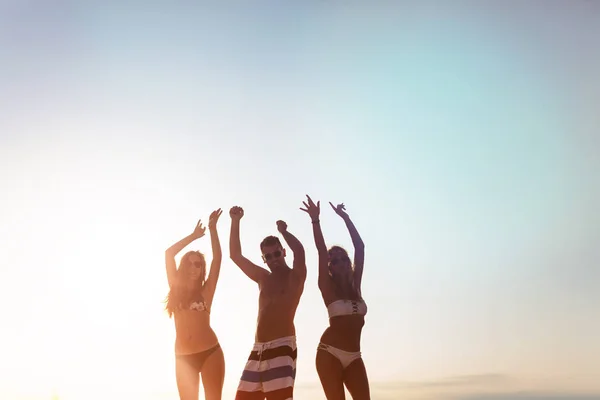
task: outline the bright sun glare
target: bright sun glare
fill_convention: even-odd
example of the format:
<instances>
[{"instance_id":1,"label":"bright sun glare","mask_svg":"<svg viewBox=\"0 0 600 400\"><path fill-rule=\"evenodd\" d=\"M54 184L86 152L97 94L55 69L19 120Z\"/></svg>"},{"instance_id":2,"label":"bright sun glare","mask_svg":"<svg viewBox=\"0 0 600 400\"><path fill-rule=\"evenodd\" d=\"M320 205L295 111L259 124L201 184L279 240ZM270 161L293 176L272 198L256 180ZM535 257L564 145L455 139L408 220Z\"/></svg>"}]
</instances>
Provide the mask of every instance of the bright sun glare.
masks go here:
<instances>
[{"instance_id":1,"label":"bright sun glare","mask_svg":"<svg viewBox=\"0 0 600 400\"><path fill-rule=\"evenodd\" d=\"M39 299L42 308L34 307L34 311L46 322L43 342L34 341L35 364L44 367L29 373L31 365L16 353L2 355L11 359L12 386L20 393L39 398L49 398L55 394L65 400L107 396L129 398L150 385L155 393L157 386L164 394L175 390L173 352L174 328L163 309L163 301L168 291L164 267L164 251L170 244L191 231L197 216L173 222L173 226L166 226L151 218L163 205L158 201L138 196L125 195L123 190L109 184L88 189L66 188L48 208L59 212L44 215L46 226L53 226L52 231L40 233L49 239L36 245L40 254L52 254L51 300L44 309L44 298ZM189 247L205 253L208 261L212 259L208 236ZM48 264L32 263L29 273L47 273ZM197 204L197 210L205 220L210 211ZM221 216L220 228L222 232L227 220ZM33 215L29 225L40 224ZM19 344L32 347L24 337ZM227 285L220 285L219 291L228 291Z\"/></svg>"}]
</instances>

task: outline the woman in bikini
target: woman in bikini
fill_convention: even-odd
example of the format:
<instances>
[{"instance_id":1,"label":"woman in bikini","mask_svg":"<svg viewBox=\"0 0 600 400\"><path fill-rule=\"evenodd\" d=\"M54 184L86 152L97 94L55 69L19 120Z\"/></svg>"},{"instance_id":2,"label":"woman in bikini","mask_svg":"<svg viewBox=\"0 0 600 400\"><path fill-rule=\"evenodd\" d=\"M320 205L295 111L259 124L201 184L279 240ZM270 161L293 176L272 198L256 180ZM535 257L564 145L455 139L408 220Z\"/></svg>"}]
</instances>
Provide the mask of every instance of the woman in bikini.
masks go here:
<instances>
[{"instance_id":1,"label":"woman in bikini","mask_svg":"<svg viewBox=\"0 0 600 400\"><path fill-rule=\"evenodd\" d=\"M361 295L361 283L364 260L364 245L343 204L331 207L344 221L349 231L354 247L354 263L352 263L347 251L339 246L333 246L327 251L320 224L320 201L315 204L308 195L303 209L312 219L314 239L318 252L319 265L318 284L329 315L329 326L322 335L317 351L316 366L327 400L345 400L344 385L354 400L370 400L369 384L365 366L361 356L360 345L361 334L367 307Z\"/></svg>"},{"instance_id":2,"label":"woman in bikini","mask_svg":"<svg viewBox=\"0 0 600 400\"><path fill-rule=\"evenodd\" d=\"M180 400L197 400L199 395L199 381L201 375L206 400L221 400L225 369L224 356L217 337L210 325L210 311L221 266L222 254L216 224L222 212L219 208L211 213L208 224L211 240L213 257L208 278L206 276L206 262L203 254L197 251L189 251L182 258L178 269L176 265L175 256L191 242L204 236L206 230L199 220L193 232L167 249L165 255L167 276L170 289L166 302L166 309L170 317L174 316L176 332L175 348L176 364L176 379Z\"/></svg>"}]
</instances>

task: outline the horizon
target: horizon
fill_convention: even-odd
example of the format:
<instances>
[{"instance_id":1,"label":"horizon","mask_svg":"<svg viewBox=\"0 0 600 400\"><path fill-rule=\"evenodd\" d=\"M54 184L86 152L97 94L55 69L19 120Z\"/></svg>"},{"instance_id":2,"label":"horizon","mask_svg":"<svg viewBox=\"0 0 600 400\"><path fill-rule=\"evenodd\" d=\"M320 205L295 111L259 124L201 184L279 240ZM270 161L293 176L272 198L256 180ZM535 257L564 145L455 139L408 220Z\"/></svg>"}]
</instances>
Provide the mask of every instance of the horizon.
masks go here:
<instances>
[{"instance_id":1,"label":"horizon","mask_svg":"<svg viewBox=\"0 0 600 400\"><path fill-rule=\"evenodd\" d=\"M482 374L476 375L449 377L431 381L413 382L392 381L388 382L372 382L372 399L389 400L400 398L414 400L598 400L600 396L595 390L589 390L592 381L579 380L580 387L576 387L577 382L573 382L572 390L554 390L541 380L532 379L529 384L516 384L518 380L508 375L498 374ZM294 398L305 399L325 399L319 382L304 382L296 385ZM176 392L164 393L126 393L127 399L174 400L179 397ZM13 400L75 400L83 397L75 395L68 395L64 396L59 393L55 393L49 396L15 396ZM96 400L117 397L124 394L120 389L110 390L105 390L90 396L86 395L85 399ZM224 389L223 398L233 398L235 394L235 388L230 387Z\"/></svg>"}]
</instances>

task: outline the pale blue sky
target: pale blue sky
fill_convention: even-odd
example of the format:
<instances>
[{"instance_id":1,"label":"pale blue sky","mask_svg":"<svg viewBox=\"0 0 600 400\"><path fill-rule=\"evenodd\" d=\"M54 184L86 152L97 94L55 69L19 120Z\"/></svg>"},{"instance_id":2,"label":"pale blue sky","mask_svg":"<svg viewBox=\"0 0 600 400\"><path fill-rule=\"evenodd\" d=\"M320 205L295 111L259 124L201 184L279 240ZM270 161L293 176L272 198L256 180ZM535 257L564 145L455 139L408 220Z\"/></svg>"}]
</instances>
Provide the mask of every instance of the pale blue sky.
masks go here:
<instances>
[{"instance_id":1,"label":"pale blue sky","mask_svg":"<svg viewBox=\"0 0 600 400\"><path fill-rule=\"evenodd\" d=\"M600 391L600 322L600 231L600 133L600 6L588 1L556 2L406 2L306 1L301 3L263 2L244 6L214 2L173 4L101 2L74 6L30 2L0 2L0 223L0 298L3 308L0 372L12 378L0 384L0 393L25 393L37 381L41 397L53 390L76 397L86 385L119 388L133 396L143 392L175 393L172 353L173 327L159 304L166 292L162 252L217 207L243 206L242 245L249 257L260 262L258 242L275 231L275 220L284 218L309 251L309 276L297 318L299 347L298 383L315 387L314 349L328 321L316 285L316 257L308 217L298 210L305 192L322 201L345 202L367 245L364 294L370 308L363 336L363 354L378 398L395 398L398 392L426 396L456 376L501 376L509 380L478 380L477 385L449 384L448 396L497 390ZM253 339L258 291L226 258L212 318L226 353L228 391L235 385ZM322 218L327 243L352 247L346 229L327 205ZM225 213L219 225L226 256L229 218ZM30 353L41 371L26 374ZM208 238L192 247L209 252ZM85 375L79 365L91 363L91 373Z\"/></svg>"}]
</instances>

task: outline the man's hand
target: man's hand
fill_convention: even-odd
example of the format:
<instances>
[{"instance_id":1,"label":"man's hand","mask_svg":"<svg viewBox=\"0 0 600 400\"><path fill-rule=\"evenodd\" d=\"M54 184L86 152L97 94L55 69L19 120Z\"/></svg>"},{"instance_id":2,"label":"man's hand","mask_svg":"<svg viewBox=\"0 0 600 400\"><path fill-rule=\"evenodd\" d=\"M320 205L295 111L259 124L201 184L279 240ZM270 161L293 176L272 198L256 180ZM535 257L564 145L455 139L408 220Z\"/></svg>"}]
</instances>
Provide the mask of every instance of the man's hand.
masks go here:
<instances>
[{"instance_id":1,"label":"man's hand","mask_svg":"<svg viewBox=\"0 0 600 400\"><path fill-rule=\"evenodd\" d=\"M287 225L284 221L280 220L279 220L275 223L277 224L277 228L280 233L283 233L287 231Z\"/></svg>"},{"instance_id":2,"label":"man's hand","mask_svg":"<svg viewBox=\"0 0 600 400\"><path fill-rule=\"evenodd\" d=\"M244 211L241 207L237 206L235 206L231 208L229 213L232 220L235 221L239 221L244 215Z\"/></svg>"}]
</instances>

